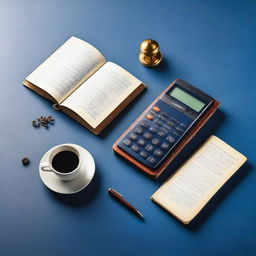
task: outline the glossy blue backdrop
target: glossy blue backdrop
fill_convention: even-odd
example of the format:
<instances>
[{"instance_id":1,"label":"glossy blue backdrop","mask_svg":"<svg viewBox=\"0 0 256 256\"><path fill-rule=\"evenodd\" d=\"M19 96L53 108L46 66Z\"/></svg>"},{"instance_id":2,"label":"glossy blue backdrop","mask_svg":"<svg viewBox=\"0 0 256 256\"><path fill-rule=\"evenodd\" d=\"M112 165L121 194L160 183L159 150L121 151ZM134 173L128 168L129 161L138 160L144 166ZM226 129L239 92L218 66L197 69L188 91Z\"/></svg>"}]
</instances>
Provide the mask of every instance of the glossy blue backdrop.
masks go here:
<instances>
[{"instance_id":1,"label":"glossy blue backdrop","mask_svg":"<svg viewBox=\"0 0 256 256\"><path fill-rule=\"evenodd\" d=\"M256 255L255 230L256 201L255 180L255 164L256 124L255 111L256 81L255 77L256 45L256 1L116 1L112 0L66 1L57 0L31 1L0 1L0 29L1 33L0 48L0 105L0 165L0 228L0 255L171 255ZM98 137L94 135L64 114L54 111L48 101L22 86L23 79L53 51L72 35L79 37L91 43L105 55L106 59L118 63L148 85L148 90L135 101ZM160 92L178 76L197 86L221 102L220 110L200 134L183 153L176 162L159 180L152 180L139 172L111 152L112 144ZM192 225L184 226L160 208L151 202L149 198L171 172L176 167L210 134L215 134L247 156L248 162L217 195ZM89 150L94 157L97 165L96 176L88 188L75 196L62 196L49 191L41 182L38 172L38 164L43 154L51 147L66 142L77 143ZM147 69L138 63L139 42L149 37L159 42L166 61L158 69ZM144 214L145 222L141 221L109 197L106 191L111 186L118 190ZM31 120L41 115L53 115L57 123L48 130L31 127ZM25 155L30 157L32 163L27 167L22 167L20 160Z\"/></svg>"}]
</instances>

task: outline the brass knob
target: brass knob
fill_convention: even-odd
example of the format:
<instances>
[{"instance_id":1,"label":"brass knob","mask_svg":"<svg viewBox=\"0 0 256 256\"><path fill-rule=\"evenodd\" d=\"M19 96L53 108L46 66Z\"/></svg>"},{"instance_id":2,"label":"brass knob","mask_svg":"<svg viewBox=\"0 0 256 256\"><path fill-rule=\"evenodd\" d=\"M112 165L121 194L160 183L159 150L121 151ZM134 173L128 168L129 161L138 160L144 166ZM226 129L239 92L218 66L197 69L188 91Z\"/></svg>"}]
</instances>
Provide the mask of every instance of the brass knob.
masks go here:
<instances>
[{"instance_id":1,"label":"brass knob","mask_svg":"<svg viewBox=\"0 0 256 256\"><path fill-rule=\"evenodd\" d=\"M147 39L141 42L140 49L139 59L141 63L141 64L147 67L154 67L160 64L160 63L162 59L162 54L161 54L159 45L157 41L151 39Z\"/></svg>"}]
</instances>

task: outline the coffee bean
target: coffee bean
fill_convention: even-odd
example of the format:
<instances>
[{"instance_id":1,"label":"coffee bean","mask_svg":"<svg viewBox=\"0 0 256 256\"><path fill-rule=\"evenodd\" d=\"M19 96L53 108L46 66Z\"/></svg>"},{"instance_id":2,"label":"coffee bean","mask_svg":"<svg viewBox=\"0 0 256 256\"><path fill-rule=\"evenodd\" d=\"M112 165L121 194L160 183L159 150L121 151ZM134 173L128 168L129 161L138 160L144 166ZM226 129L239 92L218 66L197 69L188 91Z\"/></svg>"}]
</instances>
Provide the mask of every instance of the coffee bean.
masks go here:
<instances>
[{"instance_id":1,"label":"coffee bean","mask_svg":"<svg viewBox=\"0 0 256 256\"><path fill-rule=\"evenodd\" d=\"M24 157L21 161L22 161L22 163L24 166L29 164L30 162L30 161L28 157Z\"/></svg>"},{"instance_id":2,"label":"coffee bean","mask_svg":"<svg viewBox=\"0 0 256 256\"><path fill-rule=\"evenodd\" d=\"M52 124L53 126L54 122L54 118L52 118L52 116L45 117L41 116L40 118L35 118L37 119L32 121L32 126L38 128L38 127L42 127L42 126L46 128L50 127L49 126L48 124Z\"/></svg>"}]
</instances>

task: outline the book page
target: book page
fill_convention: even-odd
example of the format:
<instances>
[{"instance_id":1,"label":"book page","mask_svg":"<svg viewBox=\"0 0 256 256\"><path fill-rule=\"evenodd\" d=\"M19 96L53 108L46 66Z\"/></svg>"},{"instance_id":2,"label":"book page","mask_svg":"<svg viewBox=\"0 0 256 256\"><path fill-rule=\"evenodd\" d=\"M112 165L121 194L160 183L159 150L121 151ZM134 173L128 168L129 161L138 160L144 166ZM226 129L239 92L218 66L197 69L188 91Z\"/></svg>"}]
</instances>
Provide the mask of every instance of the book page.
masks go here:
<instances>
[{"instance_id":1,"label":"book page","mask_svg":"<svg viewBox=\"0 0 256 256\"><path fill-rule=\"evenodd\" d=\"M92 76L86 81L69 97L61 105L71 109L79 115L94 128L95 128L118 107L118 105L124 101L141 83L141 82L128 72L119 66L110 62L108 62L103 66Z\"/></svg>"},{"instance_id":2,"label":"book page","mask_svg":"<svg viewBox=\"0 0 256 256\"><path fill-rule=\"evenodd\" d=\"M27 77L26 80L44 90L50 94L59 104L78 87L82 83L106 62L102 54L95 48L91 45L82 40L75 37L72 37L68 40L59 48L44 62Z\"/></svg>"},{"instance_id":3,"label":"book page","mask_svg":"<svg viewBox=\"0 0 256 256\"><path fill-rule=\"evenodd\" d=\"M219 139L212 135L205 144L180 168L173 177L172 177L151 197L158 203L158 199L161 205L186 222L189 222L203 207L219 189L233 174L245 162L246 158L241 154Z\"/></svg>"}]
</instances>

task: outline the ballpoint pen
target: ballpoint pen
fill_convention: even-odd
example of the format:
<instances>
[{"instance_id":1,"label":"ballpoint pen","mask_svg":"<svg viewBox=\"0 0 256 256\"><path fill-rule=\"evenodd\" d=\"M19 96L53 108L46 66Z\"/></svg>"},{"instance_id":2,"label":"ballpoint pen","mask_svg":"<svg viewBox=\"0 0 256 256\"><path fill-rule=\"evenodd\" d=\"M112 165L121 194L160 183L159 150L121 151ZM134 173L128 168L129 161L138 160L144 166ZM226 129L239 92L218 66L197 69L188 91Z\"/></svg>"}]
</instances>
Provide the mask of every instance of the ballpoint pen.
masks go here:
<instances>
[{"instance_id":1,"label":"ballpoint pen","mask_svg":"<svg viewBox=\"0 0 256 256\"><path fill-rule=\"evenodd\" d=\"M115 190L111 188L109 188L108 191L111 196L115 199L122 204L132 212L136 214L136 215L142 219L143 219L143 215L134 207L127 201L126 201L122 195Z\"/></svg>"}]
</instances>

